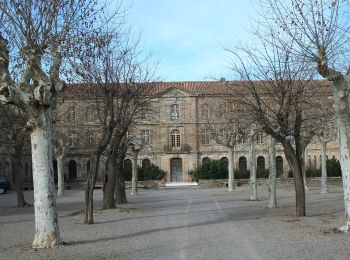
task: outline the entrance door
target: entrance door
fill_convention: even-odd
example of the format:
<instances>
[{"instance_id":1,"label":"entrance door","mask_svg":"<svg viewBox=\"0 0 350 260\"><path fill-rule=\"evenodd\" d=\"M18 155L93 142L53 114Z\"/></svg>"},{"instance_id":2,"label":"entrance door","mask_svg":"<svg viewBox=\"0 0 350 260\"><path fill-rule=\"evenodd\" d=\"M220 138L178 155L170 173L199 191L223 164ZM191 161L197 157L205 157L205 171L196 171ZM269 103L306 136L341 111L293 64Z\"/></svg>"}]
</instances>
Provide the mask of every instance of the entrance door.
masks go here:
<instances>
[{"instance_id":1,"label":"entrance door","mask_svg":"<svg viewBox=\"0 0 350 260\"><path fill-rule=\"evenodd\" d=\"M179 182L183 181L182 166L182 159L180 158L175 158L171 159L171 182Z\"/></svg>"}]
</instances>

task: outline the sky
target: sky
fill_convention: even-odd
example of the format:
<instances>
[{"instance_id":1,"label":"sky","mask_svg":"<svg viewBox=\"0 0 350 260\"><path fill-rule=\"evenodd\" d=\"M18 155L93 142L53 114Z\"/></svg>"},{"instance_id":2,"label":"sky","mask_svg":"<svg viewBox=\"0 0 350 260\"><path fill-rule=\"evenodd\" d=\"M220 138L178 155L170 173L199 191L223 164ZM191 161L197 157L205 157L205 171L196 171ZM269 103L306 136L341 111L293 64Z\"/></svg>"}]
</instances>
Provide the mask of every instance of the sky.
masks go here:
<instances>
[{"instance_id":1,"label":"sky","mask_svg":"<svg viewBox=\"0 0 350 260\"><path fill-rule=\"evenodd\" d=\"M228 57L224 50L224 46L238 43L239 41L247 43L249 37L250 21L254 14L254 10L251 5L251 0L124 0L124 4L129 6L127 13L127 22L135 32L141 32L144 50L152 52L159 61L157 73L161 81L197 81L217 79L224 77L230 80Z\"/></svg>"}]
</instances>

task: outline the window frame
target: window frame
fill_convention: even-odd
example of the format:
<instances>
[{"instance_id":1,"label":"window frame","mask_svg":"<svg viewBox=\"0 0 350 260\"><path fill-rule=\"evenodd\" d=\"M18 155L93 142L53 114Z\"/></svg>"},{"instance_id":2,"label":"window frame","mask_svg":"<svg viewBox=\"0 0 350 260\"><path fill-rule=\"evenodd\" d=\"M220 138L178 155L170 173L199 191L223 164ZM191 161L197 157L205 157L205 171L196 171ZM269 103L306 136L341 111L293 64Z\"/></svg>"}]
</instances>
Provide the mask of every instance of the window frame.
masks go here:
<instances>
[{"instance_id":1,"label":"window frame","mask_svg":"<svg viewBox=\"0 0 350 260\"><path fill-rule=\"evenodd\" d=\"M174 148L181 148L181 134L179 130L177 129L173 129L171 132L171 147Z\"/></svg>"},{"instance_id":2,"label":"window frame","mask_svg":"<svg viewBox=\"0 0 350 260\"><path fill-rule=\"evenodd\" d=\"M170 116L171 120L176 120L180 118L179 107L179 105L177 104L173 104L172 106L171 104L171 109L170 109L171 111Z\"/></svg>"}]
</instances>

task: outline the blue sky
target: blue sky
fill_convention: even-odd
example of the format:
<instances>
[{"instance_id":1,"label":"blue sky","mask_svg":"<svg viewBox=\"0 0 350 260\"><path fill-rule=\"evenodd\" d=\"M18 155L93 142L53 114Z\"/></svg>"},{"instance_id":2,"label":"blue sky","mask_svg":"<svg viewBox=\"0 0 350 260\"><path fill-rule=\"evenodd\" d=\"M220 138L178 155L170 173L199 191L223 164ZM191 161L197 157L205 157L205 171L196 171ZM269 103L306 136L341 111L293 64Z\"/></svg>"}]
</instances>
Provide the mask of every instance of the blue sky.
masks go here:
<instances>
[{"instance_id":1,"label":"blue sky","mask_svg":"<svg viewBox=\"0 0 350 260\"><path fill-rule=\"evenodd\" d=\"M254 12L250 0L124 0L124 4L130 5L127 16L127 21L135 31L141 31L144 49L153 52L160 61L157 72L162 81L183 81L210 80L211 77L218 78L223 77L230 78L230 74L226 68L228 67L227 58L223 50L223 46L229 43L247 42L249 36L248 31L250 27L250 19Z\"/></svg>"}]
</instances>

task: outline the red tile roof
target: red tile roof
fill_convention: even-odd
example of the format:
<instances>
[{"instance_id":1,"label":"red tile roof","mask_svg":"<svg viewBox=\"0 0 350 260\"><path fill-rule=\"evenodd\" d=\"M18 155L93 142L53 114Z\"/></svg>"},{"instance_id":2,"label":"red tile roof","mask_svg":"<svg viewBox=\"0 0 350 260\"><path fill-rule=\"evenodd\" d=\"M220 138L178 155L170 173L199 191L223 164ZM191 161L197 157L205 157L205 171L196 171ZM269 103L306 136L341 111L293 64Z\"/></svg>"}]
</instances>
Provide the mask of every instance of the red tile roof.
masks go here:
<instances>
[{"instance_id":1,"label":"red tile roof","mask_svg":"<svg viewBox=\"0 0 350 260\"><path fill-rule=\"evenodd\" d=\"M219 95L232 94L238 91L244 91L245 87L242 87L248 83L245 81L185 81L181 82L153 82L142 84L137 84L133 86L143 86L144 88L143 93L150 95L160 95L170 90L175 88L188 93L191 95ZM60 97L71 99L88 99L102 94L104 88L96 84L90 84L80 83L78 84L68 84ZM329 81L321 80L316 80L312 82L317 86L317 92L330 95L331 93L331 84ZM122 84L121 87L132 86L134 85L130 85ZM265 81L259 81L258 83L263 85Z\"/></svg>"}]
</instances>

